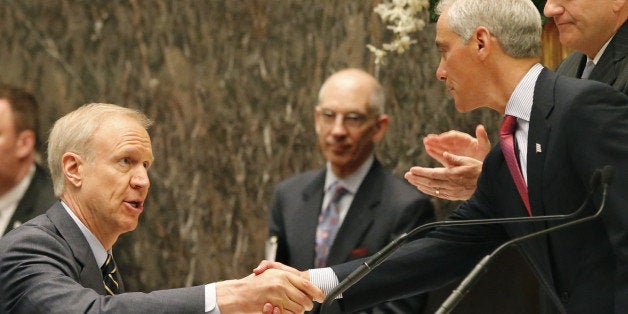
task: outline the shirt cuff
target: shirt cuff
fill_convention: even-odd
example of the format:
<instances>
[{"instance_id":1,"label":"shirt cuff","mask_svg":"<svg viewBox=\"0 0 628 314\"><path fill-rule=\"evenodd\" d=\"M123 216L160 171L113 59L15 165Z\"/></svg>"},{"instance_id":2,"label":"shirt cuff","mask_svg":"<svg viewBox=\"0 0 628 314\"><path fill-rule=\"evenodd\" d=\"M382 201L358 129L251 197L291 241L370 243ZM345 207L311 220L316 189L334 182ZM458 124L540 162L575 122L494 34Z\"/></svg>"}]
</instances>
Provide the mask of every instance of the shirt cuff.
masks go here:
<instances>
[{"instance_id":1,"label":"shirt cuff","mask_svg":"<svg viewBox=\"0 0 628 314\"><path fill-rule=\"evenodd\" d=\"M214 314L220 314L220 311L218 307L216 293L216 288L215 283L210 283L212 284L206 284L205 287L205 313Z\"/></svg>"},{"instance_id":2,"label":"shirt cuff","mask_svg":"<svg viewBox=\"0 0 628 314\"><path fill-rule=\"evenodd\" d=\"M339 280L337 276L333 271L332 268L326 267L328 268L310 269L309 272L310 280L312 283L323 291L326 296L339 284ZM338 299L342 298L342 293L335 298Z\"/></svg>"}]
</instances>

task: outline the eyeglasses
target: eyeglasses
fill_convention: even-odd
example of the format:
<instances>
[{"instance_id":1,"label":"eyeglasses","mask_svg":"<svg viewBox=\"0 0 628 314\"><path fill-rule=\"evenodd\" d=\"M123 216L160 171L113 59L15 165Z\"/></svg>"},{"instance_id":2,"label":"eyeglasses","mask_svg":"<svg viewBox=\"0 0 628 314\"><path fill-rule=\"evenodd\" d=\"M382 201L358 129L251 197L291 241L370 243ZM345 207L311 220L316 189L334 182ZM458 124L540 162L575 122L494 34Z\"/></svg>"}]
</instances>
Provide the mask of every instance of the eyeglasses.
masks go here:
<instances>
[{"instance_id":1,"label":"eyeglasses","mask_svg":"<svg viewBox=\"0 0 628 314\"><path fill-rule=\"evenodd\" d=\"M337 117L341 117L341 121L346 128L350 128L355 129L363 126L366 121L369 120L370 116L365 114L355 112L339 113L329 109L318 107L316 110L317 114L320 118L320 122L325 126L329 127L334 125L337 119Z\"/></svg>"}]
</instances>

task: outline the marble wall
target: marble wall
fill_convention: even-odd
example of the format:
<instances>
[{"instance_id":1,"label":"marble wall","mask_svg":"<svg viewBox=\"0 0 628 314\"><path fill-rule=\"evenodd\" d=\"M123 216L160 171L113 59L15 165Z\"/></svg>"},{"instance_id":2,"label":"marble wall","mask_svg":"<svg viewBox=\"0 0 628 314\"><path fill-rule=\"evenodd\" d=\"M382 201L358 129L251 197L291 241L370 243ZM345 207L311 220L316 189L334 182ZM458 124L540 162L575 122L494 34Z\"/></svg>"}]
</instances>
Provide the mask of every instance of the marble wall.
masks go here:
<instances>
[{"instance_id":1,"label":"marble wall","mask_svg":"<svg viewBox=\"0 0 628 314\"><path fill-rule=\"evenodd\" d=\"M378 1L313 0L177 1L0 0L0 81L31 89L41 103L42 133L60 116L87 102L109 102L140 109L156 121L151 133L156 161L150 173L152 186L146 210L136 231L122 237L116 251L128 287L132 290L148 290L205 283L209 281L245 276L262 259L269 202L274 185L287 176L323 165L323 161L315 145L313 110L319 86L334 71L347 67L359 67L375 73L373 57L366 48L367 44L381 45L390 35L372 10ZM379 159L401 176L412 164L433 165L419 143L425 134L455 129L472 132L476 123L484 123L494 137L498 116L486 109L467 114L457 113L442 84L434 78L439 56L434 45L434 24L429 24L416 38L419 42L403 55L392 55L378 72L388 96L387 112L393 120L387 136L378 148ZM455 204L435 201L441 218Z\"/></svg>"}]
</instances>

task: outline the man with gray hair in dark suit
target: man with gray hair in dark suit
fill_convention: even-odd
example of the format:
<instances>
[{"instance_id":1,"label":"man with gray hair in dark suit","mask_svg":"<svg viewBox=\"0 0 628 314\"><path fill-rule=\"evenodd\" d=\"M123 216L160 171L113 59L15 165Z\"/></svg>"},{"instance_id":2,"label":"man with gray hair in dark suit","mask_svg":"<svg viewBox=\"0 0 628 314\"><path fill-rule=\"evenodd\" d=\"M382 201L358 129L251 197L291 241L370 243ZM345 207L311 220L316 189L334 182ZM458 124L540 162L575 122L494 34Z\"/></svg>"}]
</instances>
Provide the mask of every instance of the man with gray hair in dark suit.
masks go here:
<instances>
[{"instance_id":1,"label":"man with gray hair in dark suit","mask_svg":"<svg viewBox=\"0 0 628 314\"><path fill-rule=\"evenodd\" d=\"M575 51L558 66L556 72L570 77L585 78L608 84L628 95L628 1L570 0L547 0L544 10L545 17L553 18L559 32L561 45ZM475 138L463 132L451 131L439 134L431 134L425 137L423 141L427 152L444 166L435 168L415 166L404 175L406 179L424 193L448 200L466 200L473 194L482 166L482 162L491 147L486 131L482 125L477 125Z\"/></svg>"},{"instance_id":2,"label":"man with gray hair in dark suit","mask_svg":"<svg viewBox=\"0 0 628 314\"><path fill-rule=\"evenodd\" d=\"M134 230L143 211L150 184L148 171L154 160L151 141L147 129L152 123L144 114L136 110L110 104L88 104L64 116L55 123L48 140L48 161L53 181L55 195L60 199L45 213L34 218L0 238L0 313L258 313L268 301L286 312L299 313L312 308L312 299L322 299L322 292L308 281L289 274L277 272L262 276L251 275L237 280L230 280L184 288L161 290L148 293L135 292L125 293L121 277L112 255L112 248L121 234Z\"/></svg>"}]
</instances>

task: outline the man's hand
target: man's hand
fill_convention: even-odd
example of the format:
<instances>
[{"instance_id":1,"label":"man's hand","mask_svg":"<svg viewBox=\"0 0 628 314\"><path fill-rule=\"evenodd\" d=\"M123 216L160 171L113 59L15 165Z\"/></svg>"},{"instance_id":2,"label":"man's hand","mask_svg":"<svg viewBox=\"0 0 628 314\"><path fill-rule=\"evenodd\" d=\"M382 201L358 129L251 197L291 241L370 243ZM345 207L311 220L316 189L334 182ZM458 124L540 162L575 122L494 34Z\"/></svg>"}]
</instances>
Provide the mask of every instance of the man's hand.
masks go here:
<instances>
[{"instance_id":1,"label":"man's hand","mask_svg":"<svg viewBox=\"0 0 628 314\"><path fill-rule=\"evenodd\" d=\"M306 271L301 272L296 269L278 262L263 260L252 272L257 275L261 274L270 269L276 269L288 272L300 276L304 279L309 280L309 273ZM266 303L263 308L262 313L265 314L280 314L283 312L277 307L270 303ZM321 292L321 299L314 298L317 302L322 303L324 300L324 296Z\"/></svg>"},{"instance_id":2,"label":"man's hand","mask_svg":"<svg viewBox=\"0 0 628 314\"><path fill-rule=\"evenodd\" d=\"M445 167L432 168L418 167L412 167L404 176L408 181L426 194L449 200L464 200L469 199L476 189L476 183L481 171L483 160L490 150L491 144L485 129L480 124L476 128L476 138L460 131L449 131L438 135L430 134L424 138L423 142L427 153Z\"/></svg>"},{"instance_id":3,"label":"man's hand","mask_svg":"<svg viewBox=\"0 0 628 314\"><path fill-rule=\"evenodd\" d=\"M311 310L313 305L312 299L321 302L324 300L323 292L309 282L309 279L305 279L298 275L288 272L276 269L269 269L257 275L253 274L238 280L232 280L220 282L216 284L217 303L222 313L259 313L261 308L265 314L268 310L270 304L277 308L272 310L276 313L302 313L307 310Z\"/></svg>"},{"instance_id":4,"label":"man's hand","mask_svg":"<svg viewBox=\"0 0 628 314\"><path fill-rule=\"evenodd\" d=\"M293 274L298 275L307 280L309 280L309 274L306 270L302 272L292 267L286 265L279 262L270 261L266 260L262 260L258 266L254 270L253 268L253 273L257 275L261 274L269 269L276 269L288 272Z\"/></svg>"},{"instance_id":5,"label":"man's hand","mask_svg":"<svg viewBox=\"0 0 628 314\"><path fill-rule=\"evenodd\" d=\"M450 166L449 161L443 157L445 152L455 155L469 157L482 162L492 147L486 131L483 125L476 126L476 138L466 133L454 130L438 134L429 134L422 140L427 153L433 158L440 162L445 167Z\"/></svg>"}]
</instances>

